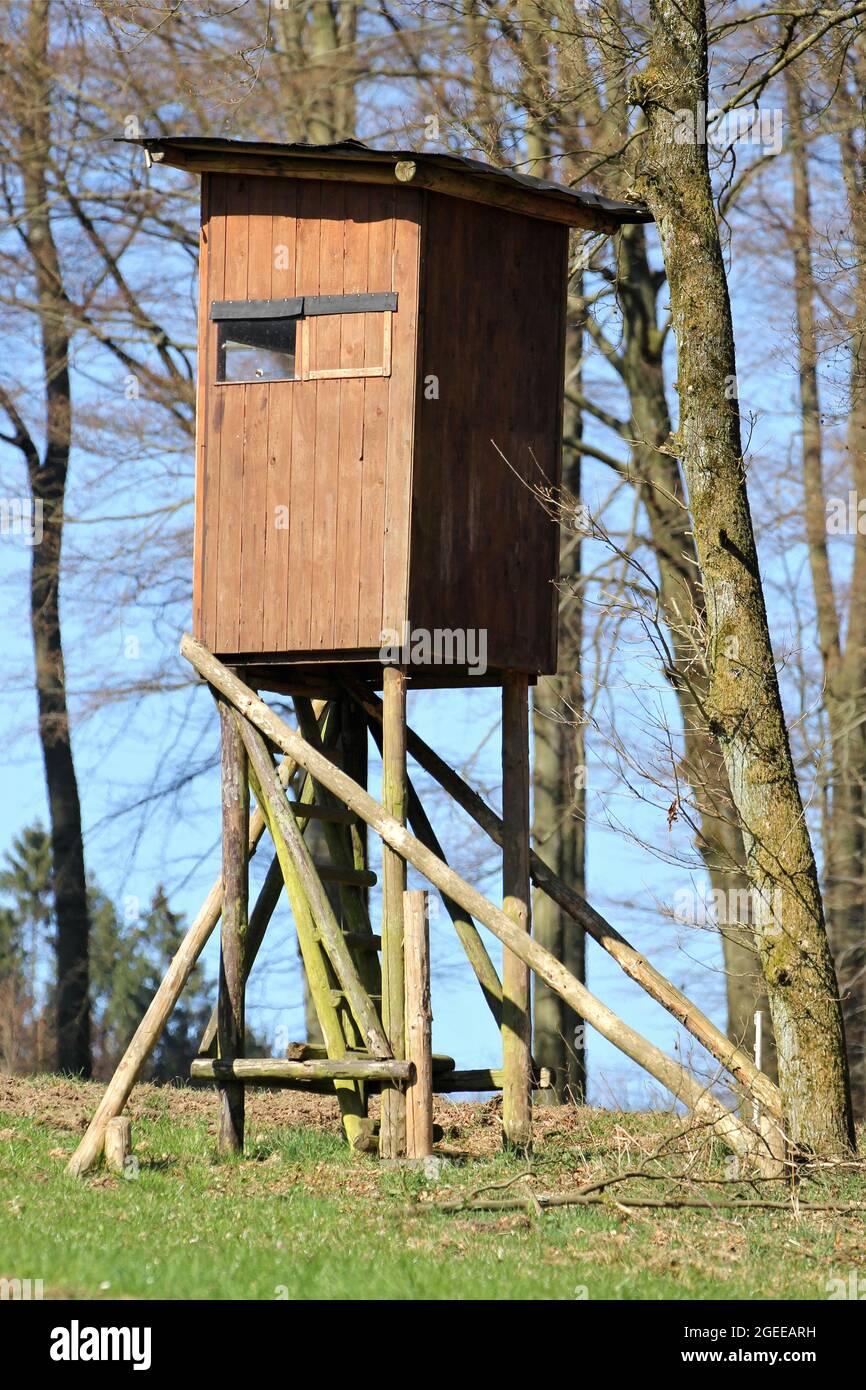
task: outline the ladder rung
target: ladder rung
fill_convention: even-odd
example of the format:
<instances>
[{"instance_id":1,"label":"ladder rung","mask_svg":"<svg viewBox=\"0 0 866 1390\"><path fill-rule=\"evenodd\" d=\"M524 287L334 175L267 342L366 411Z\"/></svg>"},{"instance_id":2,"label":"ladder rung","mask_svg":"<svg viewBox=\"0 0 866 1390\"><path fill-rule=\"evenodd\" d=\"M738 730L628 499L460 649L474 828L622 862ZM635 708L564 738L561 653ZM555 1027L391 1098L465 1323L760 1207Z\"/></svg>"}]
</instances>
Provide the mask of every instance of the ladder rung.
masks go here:
<instances>
[{"instance_id":1,"label":"ladder rung","mask_svg":"<svg viewBox=\"0 0 866 1390\"><path fill-rule=\"evenodd\" d=\"M293 813L300 818L347 824L354 824L356 819L353 813L346 808L321 805L317 803L290 801L289 806Z\"/></svg>"},{"instance_id":2,"label":"ladder rung","mask_svg":"<svg viewBox=\"0 0 866 1390\"><path fill-rule=\"evenodd\" d=\"M409 1061L389 1059L385 1060L354 1056L345 1058L298 1061L278 1058L224 1060L195 1059L191 1065L190 1074L194 1079L223 1081L234 1080L249 1084L268 1084L274 1082L338 1080L382 1080L411 1081L414 1076L414 1065Z\"/></svg>"},{"instance_id":3,"label":"ladder rung","mask_svg":"<svg viewBox=\"0 0 866 1390\"><path fill-rule=\"evenodd\" d=\"M344 931L343 935L348 944L364 951L377 952L381 950L382 940L380 935L349 931Z\"/></svg>"},{"instance_id":4,"label":"ladder rung","mask_svg":"<svg viewBox=\"0 0 866 1390\"><path fill-rule=\"evenodd\" d=\"M371 871L346 868L336 865L315 862L315 867L322 881L339 884L362 887L374 887L378 881L376 874Z\"/></svg>"},{"instance_id":5,"label":"ladder rung","mask_svg":"<svg viewBox=\"0 0 866 1390\"><path fill-rule=\"evenodd\" d=\"M348 997L345 992L339 989L330 989L330 995L332 1001L336 1006L344 1002L348 1002ZM374 1002L381 1002L382 997L381 994L372 993L367 996Z\"/></svg>"}]
</instances>

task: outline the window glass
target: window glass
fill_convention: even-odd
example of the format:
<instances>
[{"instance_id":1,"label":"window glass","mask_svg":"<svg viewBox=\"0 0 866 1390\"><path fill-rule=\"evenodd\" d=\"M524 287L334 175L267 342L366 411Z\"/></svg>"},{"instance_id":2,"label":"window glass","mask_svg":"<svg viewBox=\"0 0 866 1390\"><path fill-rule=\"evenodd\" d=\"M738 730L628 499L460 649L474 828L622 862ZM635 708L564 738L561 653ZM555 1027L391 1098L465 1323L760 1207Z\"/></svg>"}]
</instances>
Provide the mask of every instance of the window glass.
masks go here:
<instances>
[{"instance_id":1,"label":"window glass","mask_svg":"<svg viewBox=\"0 0 866 1390\"><path fill-rule=\"evenodd\" d=\"M221 319L218 324L217 382L251 382L296 379L296 344L297 318L281 318L237 319Z\"/></svg>"}]
</instances>

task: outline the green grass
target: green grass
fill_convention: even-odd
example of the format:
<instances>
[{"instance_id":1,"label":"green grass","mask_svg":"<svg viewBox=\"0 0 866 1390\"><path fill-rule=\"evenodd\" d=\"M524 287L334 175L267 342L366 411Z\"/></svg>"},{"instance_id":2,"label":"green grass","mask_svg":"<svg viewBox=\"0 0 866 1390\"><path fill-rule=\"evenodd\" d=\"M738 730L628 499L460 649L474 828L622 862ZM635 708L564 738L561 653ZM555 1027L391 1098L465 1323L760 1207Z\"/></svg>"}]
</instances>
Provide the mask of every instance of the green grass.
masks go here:
<instances>
[{"instance_id":1,"label":"green grass","mask_svg":"<svg viewBox=\"0 0 866 1390\"><path fill-rule=\"evenodd\" d=\"M337 1135L326 1131L254 1123L245 1159L219 1164L207 1112L178 1115L178 1093L152 1091L133 1123L139 1175L127 1181L98 1171L82 1182L67 1178L62 1170L78 1136L42 1103L52 1082L16 1083L16 1102L0 1110L0 1277L42 1278L46 1297L216 1299L724 1299L826 1299L828 1277L866 1276L862 1216L699 1212L627 1213L615 1206L567 1208L530 1215L519 1213L442 1213L428 1203L518 1177L529 1165L498 1153L447 1165L436 1180L350 1156ZM536 1190L564 1187L636 1165L677 1127L671 1117L579 1111L580 1124L548 1124L532 1163ZM814 1181L804 1196L866 1201L865 1176L850 1174ZM699 1164L700 1171L724 1172L721 1152ZM689 1156L681 1151L665 1162L681 1173ZM660 1193L661 1184L637 1184L624 1190ZM85 1088L88 1110L99 1091ZM24 1086L31 1103L19 1104Z\"/></svg>"}]
</instances>

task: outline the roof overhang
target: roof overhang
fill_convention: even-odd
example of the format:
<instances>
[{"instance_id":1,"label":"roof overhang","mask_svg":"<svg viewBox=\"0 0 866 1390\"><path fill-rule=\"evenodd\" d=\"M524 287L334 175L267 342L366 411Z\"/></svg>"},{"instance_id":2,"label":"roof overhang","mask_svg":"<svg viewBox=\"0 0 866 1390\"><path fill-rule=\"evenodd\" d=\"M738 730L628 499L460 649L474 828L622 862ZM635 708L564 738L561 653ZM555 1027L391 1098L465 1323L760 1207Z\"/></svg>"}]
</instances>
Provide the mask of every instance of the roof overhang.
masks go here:
<instances>
[{"instance_id":1,"label":"roof overhang","mask_svg":"<svg viewBox=\"0 0 866 1390\"><path fill-rule=\"evenodd\" d=\"M519 213L580 228L610 232L622 225L651 222L652 216L643 204L614 201L601 195L498 168L470 158L450 154L373 149L353 140L329 145L262 143L193 136L189 137L143 138L124 141L141 146L150 160L200 174L213 172L383 184L400 184L497 206Z\"/></svg>"}]
</instances>

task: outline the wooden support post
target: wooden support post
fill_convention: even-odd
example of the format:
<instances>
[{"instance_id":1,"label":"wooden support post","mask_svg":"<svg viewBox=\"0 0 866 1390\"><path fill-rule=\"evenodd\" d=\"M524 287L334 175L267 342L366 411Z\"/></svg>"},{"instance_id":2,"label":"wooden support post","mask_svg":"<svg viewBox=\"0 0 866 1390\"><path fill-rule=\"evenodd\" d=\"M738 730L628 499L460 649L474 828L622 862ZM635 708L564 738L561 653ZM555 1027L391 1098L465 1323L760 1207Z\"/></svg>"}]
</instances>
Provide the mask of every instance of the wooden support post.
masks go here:
<instances>
[{"instance_id":1,"label":"wooden support post","mask_svg":"<svg viewBox=\"0 0 866 1390\"><path fill-rule=\"evenodd\" d=\"M428 894L422 890L404 892L405 1029L407 1058L414 1068L414 1079L410 1082L406 1095L406 1152L408 1158L416 1159L431 1155L433 1150L433 1080L428 907Z\"/></svg>"},{"instance_id":2,"label":"wooden support post","mask_svg":"<svg viewBox=\"0 0 866 1390\"><path fill-rule=\"evenodd\" d=\"M405 1058L403 911L403 896L406 886L406 861L388 845L382 844L382 1006L383 1024L394 1058ZM394 820L404 826L406 817L406 683L404 670L386 666L383 675L383 805ZM391 1159L404 1156L406 1151L406 1100L404 1091L397 1086L382 1089L379 1154L381 1158Z\"/></svg>"},{"instance_id":3,"label":"wooden support post","mask_svg":"<svg viewBox=\"0 0 866 1390\"><path fill-rule=\"evenodd\" d=\"M503 911L523 933L528 934L530 925L528 679L524 673L508 672L504 679L502 699L503 836ZM506 1147L525 1151L531 1146L531 1046L530 975L527 963L506 948L503 953L502 1043L503 1047L503 1136Z\"/></svg>"},{"instance_id":4,"label":"wooden support post","mask_svg":"<svg viewBox=\"0 0 866 1390\"><path fill-rule=\"evenodd\" d=\"M248 921L248 840L249 800L247 758L234 713L226 701L220 698L222 806L222 847L224 899L221 932L221 952L218 997L218 1052L220 1059L233 1061L244 1056L245 1028L244 1012L245 978L244 958ZM244 1133L244 1086L229 1081L221 1088L218 1148L222 1155L242 1152Z\"/></svg>"},{"instance_id":5,"label":"wooden support post","mask_svg":"<svg viewBox=\"0 0 866 1390\"><path fill-rule=\"evenodd\" d=\"M107 1123L105 1138L105 1159L106 1165L111 1171L123 1175L132 1153L132 1136L131 1121L125 1117L116 1117Z\"/></svg>"}]
</instances>

